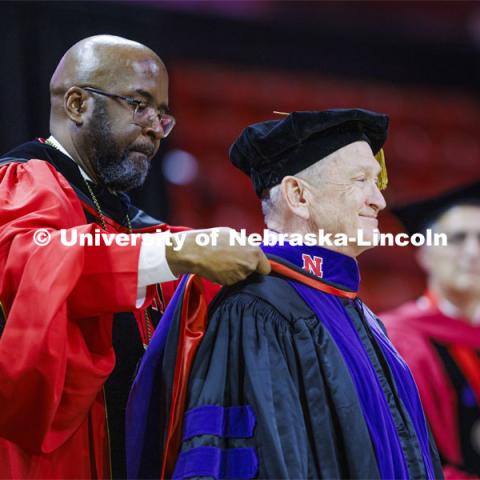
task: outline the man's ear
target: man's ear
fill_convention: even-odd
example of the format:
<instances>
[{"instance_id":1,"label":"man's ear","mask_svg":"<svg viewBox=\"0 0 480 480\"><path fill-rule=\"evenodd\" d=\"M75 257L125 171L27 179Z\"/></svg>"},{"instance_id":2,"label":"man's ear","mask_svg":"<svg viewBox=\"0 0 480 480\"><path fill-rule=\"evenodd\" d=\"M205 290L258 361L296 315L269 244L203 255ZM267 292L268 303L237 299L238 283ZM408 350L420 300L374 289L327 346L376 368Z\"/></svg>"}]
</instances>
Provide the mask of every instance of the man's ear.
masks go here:
<instances>
[{"instance_id":1,"label":"man's ear","mask_svg":"<svg viewBox=\"0 0 480 480\"><path fill-rule=\"evenodd\" d=\"M307 221L310 217L310 212L308 206L308 202L307 198L309 193L303 181L297 177L291 176L287 176L282 179L281 185L281 189L283 197L288 209L292 212L292 214Z\"/></svg>"},{"instance_id":2,"label":"man's ear","mask_svg":"<svg viewBox=\"0 0 480 480\"><path fill-rule=\"evenodd\" d=\"M88 106L88 97L82 89L74 86L67 90L64 97L64 105L65 111L68 117L78 126L82 125L84 122L84 116L87 110Z\"/></svg>"}]
</instances>

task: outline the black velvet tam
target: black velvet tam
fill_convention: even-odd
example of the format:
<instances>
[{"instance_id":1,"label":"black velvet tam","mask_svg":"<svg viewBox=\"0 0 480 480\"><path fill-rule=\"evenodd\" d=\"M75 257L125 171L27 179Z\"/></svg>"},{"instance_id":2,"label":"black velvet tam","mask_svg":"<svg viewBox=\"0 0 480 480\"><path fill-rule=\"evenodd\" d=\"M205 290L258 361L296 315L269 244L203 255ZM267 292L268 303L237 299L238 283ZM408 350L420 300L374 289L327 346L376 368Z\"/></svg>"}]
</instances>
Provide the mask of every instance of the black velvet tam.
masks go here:
<instances>
[{"instance_id":1,"label":"black velvet tam","mask_svg":"<svg viewBox=\"0 0 480 480\"><path fill-rule=\"evenodd\" d=\"M260 197L264 191L280 183L283 177L297 173L345 146L360 140L368 142L374 154L381 149L386 140L389 120L387 115L360 109L331 109L333 110L293 112L278 120L272 120L251 125L245 128L230 149L230 159L235 166L251 177L256 194Z\"/></svg>"},{"instance_id":2,"label":"black velvet tam","mask_svg":"<svg viewBox=\"0 0 480 480\"><path fill-rule=\"evenodd\" d=\"M445 192L437 196L400 206L392 208L392 212L402 223L405 227L409 235L420 232L421 233L430 226L444 213L451 208L458 205L476 205L480 206L480 179L473 183Z\"/></svg>"}]
</instances>

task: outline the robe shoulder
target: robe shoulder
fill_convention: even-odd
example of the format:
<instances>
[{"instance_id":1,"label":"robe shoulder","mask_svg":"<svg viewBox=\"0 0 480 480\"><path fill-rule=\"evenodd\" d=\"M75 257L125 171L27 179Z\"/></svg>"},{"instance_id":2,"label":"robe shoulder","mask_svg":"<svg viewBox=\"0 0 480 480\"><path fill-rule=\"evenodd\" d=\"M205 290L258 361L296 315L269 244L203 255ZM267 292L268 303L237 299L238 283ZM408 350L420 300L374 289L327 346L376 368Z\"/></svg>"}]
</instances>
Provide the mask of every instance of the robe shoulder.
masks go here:
<instances>
[{"instance_id":1,"label":"robe shoulder","mask_svg":"<svg viewBox=\"0 0 480 480\"><path fill-rule=\"evenodd\" d=\"M380 314L379 318L385 327L388 335L394 345L410 366L415 370L416 363L431 360L430 338L422 331L420 323L422 317L425 313L412 301L401 305L394 309Z\"/></svg>"},{"instance_id":2,"label":"robe shoulder","mask_svg":"<svg viewBox=\"0 0 480 480\"><path fill-rule=\"evenodd\" d=\"M30 203L39 200L51 200L57 202L61 201L61 205L65 211L69 205L76 215L82 215L80 203L72 188L66 179L55 167L45 160L39 159L32 159L28 160L18 159L9 159L5 164L4 159L0 159L0 198L8 199L8 203L13 207L18 205L22 205L21 201L24 200ZM68 218L63 219L64 223Z\"/></svg>"},{"instance_id":3,"label":"robe shoulder","mask_svg":"<svg viewBox=\"0 0 480 480\"><path fill-rule=\"evenodd\" d=\"M388 330L395 328L400 329L411 330L411 323L407 325L406 321L414 321L418 318L422 317L425 313L420 309L419 309L415 301L410 301L388 311L380 313L379 316Z\"/></svg>"},{"instance_id":4,"label":"robe shoulder","mask_svg":"<svg viewBox=\"0 0 480 480\"><path fill-rule=\"evenodd\" d=\"M315 314L308 307L291 285L283 278L272 276L255 275L247 280L232 287L224 288L214 300L211 305L210 310L210 315L214 314L218 308L227 309L235 304L242 305L247 309L253 310L254 309L258 312L269 313L285 319L288 323L293 323L300 318L314 318Z\"/></svg>"},{"instance_id":5,"label":"robe shoulder","mask_svg":"<svg viewBox=\"0 0 480 480\"><path fill-rule=\"evenodd\" d=\"M47 147L39 142L33 141L20 146L8 153L2 158L0 158L0 167L7 165L18 165L42 162L46 164L74 190L77 197L83 202L88 204L94 209L90 198L78 185L83 183L79 169L71 159L57 151L53 152L49 151ZM173 227L166 224L162 221L151 216L128 201L128 214L132 225L134 229L166 230L168 229L174 232L185 230L185 227ZM115 211L109 211L107 207L104 211L110 218L116 218ZM123 213L119 215L123 218Z\"/></svg>"}]
</instances>

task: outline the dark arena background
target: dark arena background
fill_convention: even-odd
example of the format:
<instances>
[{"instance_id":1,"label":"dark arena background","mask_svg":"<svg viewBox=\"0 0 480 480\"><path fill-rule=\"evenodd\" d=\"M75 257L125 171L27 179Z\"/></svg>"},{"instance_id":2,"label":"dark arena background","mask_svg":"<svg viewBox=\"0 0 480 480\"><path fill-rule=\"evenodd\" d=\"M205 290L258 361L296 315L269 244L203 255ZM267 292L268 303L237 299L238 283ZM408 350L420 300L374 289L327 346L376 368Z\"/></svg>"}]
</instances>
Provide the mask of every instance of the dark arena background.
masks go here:
<instances>
[{"instance_id":1,"label":"dark arena background","mask_svg":"<svg viewBox=\"0 0 480 480\"><path fill-rule=\"evenodd\" d=\"M273 118L272 111L314 110L335 107L362 107L390 114L391 132L385 148L390 184L385 196L390 206L430 195L480 176L480 2L296 2L267 0L231 1L156 0L139 2L0 2L1 104L0 152L37 136L48 137L49 96L48 81L62 53L79 39L93 34L110 33L146 43L164 59L170 74L170 107L178 123L172 135L162 144L146 186L133 194L135 202L149 213L171 223L196 227L230 226L254 232L263 230L260 208L249 182L228 163L228 147L246 124ZM413 249L382 247L361 255L363 299L376 311L382 311L422 292L424 277L415 262ZM399 225L387 211L381 218L381 230L399 232Z\"/></svg>"}]
</instances>

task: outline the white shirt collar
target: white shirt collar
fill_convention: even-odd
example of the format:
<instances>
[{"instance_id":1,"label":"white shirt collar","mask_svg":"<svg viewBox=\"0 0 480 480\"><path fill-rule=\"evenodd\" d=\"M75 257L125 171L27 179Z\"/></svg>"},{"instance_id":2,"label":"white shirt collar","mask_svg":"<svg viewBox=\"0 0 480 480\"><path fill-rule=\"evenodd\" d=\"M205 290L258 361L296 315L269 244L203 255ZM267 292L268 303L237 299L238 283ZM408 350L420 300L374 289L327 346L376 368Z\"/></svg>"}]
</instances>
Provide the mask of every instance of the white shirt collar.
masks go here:
<instances>
[{"instance_id":1,"label":"white shirt collar","mask_svg":"<svg viewBox=\"0 0 480 480\"><path fill-rule=\"evenodd\" d=\"M95 183L93 181L84 170L80 165L77 164L73 158L62 145L57 141L53 135L50 135L50 136L47 140L56 148L65 155L73 161L78 167L83 178L93 183Z\"/></svg>"}]
</instances>

